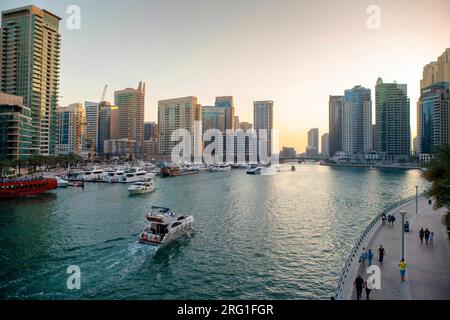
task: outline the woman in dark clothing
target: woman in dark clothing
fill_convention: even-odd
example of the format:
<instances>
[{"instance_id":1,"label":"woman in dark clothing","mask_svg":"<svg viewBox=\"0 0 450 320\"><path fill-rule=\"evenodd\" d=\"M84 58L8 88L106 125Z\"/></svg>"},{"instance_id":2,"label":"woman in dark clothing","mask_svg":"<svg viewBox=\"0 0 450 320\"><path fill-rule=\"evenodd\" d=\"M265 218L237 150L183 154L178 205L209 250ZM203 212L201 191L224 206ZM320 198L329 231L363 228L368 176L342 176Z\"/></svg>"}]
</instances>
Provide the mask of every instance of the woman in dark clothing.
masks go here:
<instances>
[{"instance_id":1,"label":"woman in dark clothing","mask_svg":"<svg viewBox=\"0 0 450 320\"><path fill-rule=\"evenodd\" d=\"M421 228L419 232L419 236L421 243L422 244L423 244L424 232L423 228Z\"/></svg>"},{"instance_id":2,"label":"woman in dark clothing","mask_svg":"<svg viewBox=\"0 0 450 320\"><path fill-rule=\"evenodd\" d=\"M381 266L383 263L384 256L386 255L385 250L382 246L381 244L379 250L378 248L379 256L379 262Z\"/></svg>"}]
</instances>

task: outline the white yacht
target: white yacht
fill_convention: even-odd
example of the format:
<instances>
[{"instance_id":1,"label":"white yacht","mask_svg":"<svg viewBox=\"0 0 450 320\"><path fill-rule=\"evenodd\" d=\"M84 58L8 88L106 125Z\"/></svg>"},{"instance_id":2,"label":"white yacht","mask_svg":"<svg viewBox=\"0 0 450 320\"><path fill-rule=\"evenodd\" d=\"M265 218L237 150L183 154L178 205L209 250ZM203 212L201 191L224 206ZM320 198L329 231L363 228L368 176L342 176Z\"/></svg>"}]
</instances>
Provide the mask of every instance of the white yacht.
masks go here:
<instances>
[{"instance_id":1,"label":"white yacht","mask_svg":"<svg viewBox=\"0 0 450 320\"><path fill-rule=\"evenodd\" d=\"M149 193L155 191L155 187L153 182L151 179L150 181L142 182L137 182L132 185L128 188L130 195L137 194Z\"/></svg>"},{"instance_id":2,"label":"white yacht","mask_svg":"<svg viewBox=\"0 0 450 320\"><path fill-rule=\"evenodd\" d=\"M144 170L138 169L133 169L125 171L116 181L113 182L124 183L128 183L143 182L152 180L155 176L156 175L152 173Z\"/></svg>"},{"instance_id":3,"label":"white yacht","mask_svg":"<svg viewBox=\"0 0 450 320\"><path fill-rule=\"evenodd\" d=\"M190 215L180 215L176 214L169 208L152 206L151 210L146 214L146 219L151 223L143 228L139 236L139 241L143 243L160 246L176 239L192 230L192 225L195 219Z\"/></svg>"},{"instance_id":4,"label":"white yacht","mask_svg":"<svg viewBox=\"0 0 450 320\"><path fill-rule=\"evenodd\" d=\"M57 186L60 187L67 187L69 185L69 181L63 179L57 176L55 176L55 177L57 181Z\"/></svg>"},{"instance_id":5,"label":"white yacht","mask_svg":"<svg viewBox=\"0 0 450 320\"><path fill-rule=\"evenodd\" d=\"M218 165L214 165L210 168L210 172L220 172L229 171L231 170L231 166L226 164L220 164Z\"/></svg>"},{"instance_id":6,"label":"white yacht","mask_svg":"<svg viewBox=\"0 0 450 320\"><path fill-rule=\"evenodd\" d=\"M252 165L250 166L249 166L246 173L249 174L254 174L252 175L261 174L262 167L261 167L257 165Z\"/></svg>"}]
</instances>

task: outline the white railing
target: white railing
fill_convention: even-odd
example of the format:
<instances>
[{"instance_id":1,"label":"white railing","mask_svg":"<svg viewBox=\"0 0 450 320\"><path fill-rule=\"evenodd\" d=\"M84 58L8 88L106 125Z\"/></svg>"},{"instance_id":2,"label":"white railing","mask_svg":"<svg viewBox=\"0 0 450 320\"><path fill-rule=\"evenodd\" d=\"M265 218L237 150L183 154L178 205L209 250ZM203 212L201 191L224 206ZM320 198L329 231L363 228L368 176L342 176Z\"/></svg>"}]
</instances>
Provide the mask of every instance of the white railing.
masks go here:
<instances>
[{"instance_id":1,"label":"white railing","mask_svg":"<svg viewBox=\"0 0 450 320\"><path fill-rule=\"evenodd\" d=\"M401 200L390 205L382 210L369 224L362 233L358 239L353 247L351 252L344 266L338 281L338 285L335 292L334 299L340 299L341 297L342 289L348 275L348 271L349 271L353 261L355 258L360 259L357 255L360 246L366 237L373 228L380 220L383 214L386 214L410 201L414 200L416 198L416 194L407 198ZM418 199L426 194L423 192L417 195Z\"/></svg>"}]
</instances>

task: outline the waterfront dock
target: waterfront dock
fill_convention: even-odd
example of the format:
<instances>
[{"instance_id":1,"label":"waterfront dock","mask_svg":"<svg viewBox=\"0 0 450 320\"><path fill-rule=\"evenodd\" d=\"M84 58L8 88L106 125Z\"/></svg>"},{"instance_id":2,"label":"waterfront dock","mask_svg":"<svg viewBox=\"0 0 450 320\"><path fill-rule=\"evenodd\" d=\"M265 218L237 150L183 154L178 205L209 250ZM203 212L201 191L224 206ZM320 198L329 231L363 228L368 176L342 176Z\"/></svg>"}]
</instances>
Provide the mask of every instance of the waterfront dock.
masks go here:
<instances>
[{"instance_id":1,"label":"waterfront dock","mask_svg":"<svg viewBox=\"0 0 450 320\"><path fill-rule=\"evenodd\" d=\"M418 201L418 212L416 216L416 203L415 199L393 209L389 213L395 216L396 220L393 227L386 221L385 225L378 221L361 243L351 263L337 299L356 300L356 291L353 286L353 282L357 275L361 275L365 280L371 275L365 273L368 263L359 263L359 257L364 247L372 249L374 256L372 264L379 265L378 258L378 249L381 245L385 248L386 254L381 269L381 289L371 290L370 300L393 300L450 299L450 242L445 225L442 222L446 209L434 210L425 197L420 197ZM405 282L401 281L398 264L401 258L401 239L402 235L400 211L406 211L405 221L409 221L410 231L405 233L405 260L408 265ZM427 228L434 233L434 242L432 246L427 246L424 240L422 245L419 239L419 228ZM363 290L362 299L366 299L365 291Z\"/></svg>"}]
</instances>

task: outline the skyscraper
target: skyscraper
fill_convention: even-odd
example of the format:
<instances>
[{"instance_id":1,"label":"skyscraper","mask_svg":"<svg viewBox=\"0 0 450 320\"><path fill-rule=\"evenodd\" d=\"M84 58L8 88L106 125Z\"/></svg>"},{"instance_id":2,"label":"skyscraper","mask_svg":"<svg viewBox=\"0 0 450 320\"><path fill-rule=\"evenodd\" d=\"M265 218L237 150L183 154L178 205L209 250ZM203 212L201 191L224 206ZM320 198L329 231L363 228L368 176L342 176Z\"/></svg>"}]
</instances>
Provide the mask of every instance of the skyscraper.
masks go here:
<instances>
[{"instance_id":1,"label":"skyscraper","mask_svg":"<svg viewBox=\"0 0 450 320\"><path fill-rule=\"evenodd\" d=\"M235 113L233 97L231 96L222 96L220 97L216 97L215 103L215 107L222 108L225 110L225 129L235 129Z\"/></svg>"},{"instance_id":2,"label":"skyscraper","mask_svg":"<svg viewBox=\"0 0 450 320\"><path fill-rule=\"evenodd\" d=\"M170 155L172 150L179 142L171 141L171 136L173 131L179 129L187 129L191 134L192 140L192 144L195 142L193 138L195 121L201 121L202 113L202 106L197 103L197 97L191 96L187 97L179 98L158 101L158 119L159 141L159 154L164 155Z\"/></svg>"},{"instance_id":3,"label":"skyscraper","mask_svg":"<svg viewBox=\"0 0 450 320\"><path fill-rule=\"evenodd\" d=\"M410 110L410 101L407 95L407 84L384 83L380 77L376 82L375 93L376 123L376 141L377 151L393 155L404 155L409 157L411 152Z\"/></svg>"},{"instance_id":4,"label":"skyscraper","mask_svg":"<svg viewBox=\"0 0 450 320\"><path fill-rule=\"evenodd\" d=\"M98 153L98 129L99 107L99 103L86 101L84 102L85 110L85 118L86 122L85 137L85 143L84 148L89 152L94 151L94 153Z\"/></svg>"},{"instance_id":5,"label":"skyscraper","mask_svg":"<svg viewBox=\"0 0 450 320\"><path fill-rule=\"evenodd\" d=\"M154 122L144 122L144 140L150 140L156 136L155 131L156 127L156 123Z\"/></svg>"},{"instance_id":6,"label":"skyscraper","mask_svg":"<svg viewBox=\"0 0 450 320\"><path fill-rule=\"evenodd\" d=\"M313 128L308 131L308 144L306 149L306 153L308 157L318 157L319 153L319 129L317 128Z\"/></svg>"},{"instance_id":7,"label":"skyscraper","mask_svg":"<svg viewBox=\"0 0 450 320\"><path fill-rule=\"evenodd\" d=\"M423 77L420 82L421 90L421 96L417 104L417 134L418 140L417 144L419 148L417 151L424 154L432 153L433 146L441 143L442 139L433 135L442 136L448 130L441 120L437 121L436 117L441 117L445 118L445 107L447 94L445 93L447 85L445 83L450 83L450 48L447 48L437 60L426 65L423 70ZM441 122L440 129L436 129L437 122ZM443 96L438 97L440 91ZM427 130L424 132L421 130ZM434 107L430 106L437 105Z\"/></svg>"},{"instance_id":8,"label":"skyscraper","mask_svg":"<svg viewBox=\"0 0 450 320\"><path fill-rule=\"evenodd\" d=\"M137 89L129 88L115 92L115 103L119 108L118 135L120 139L125 139L136 140L138 153L139 153L144 137L144 113L145 87L145 83L140 82Z\"/></svg>"},{"instance_id":9,"label":"skyscraper","mask_svg":"<svg viewBox=\"0 0 450 320\"><path fill-rule=\"evenodd\" d=\"M258 151L261 146L259 142L263 142L260 130L263 129L267 130L267 139L266 144L267 156L271 157L272 153L272 140L273 118L273 101L267 100L269 101L254 101L254 107L253 118L254 128L256 132L258 138ZM260 156L259 150L257 155Z\"/></svg>"},{"instance_id":10,"label":"skyscraper","mask_svg":"<svg viewBox=\"0 0 450 320\"><path fill-rule=\"evenodd\" d=\"M435 146L450 144L449 136L450 116L450 103L449 82L439 82L422 89L420 98L418 104L418 118L420 118L418 130L419 134L420 152L423 154L432 154Z\"/></svg>"},{"instance_id":11,"label":"skyscraper","mask_svg":"<svg viewBox=\"0 0 450 320\"><path fill-rule=\"evenodd\" d=\"M225 122L226 112L225 108L218 108L214 106L202 106L202 129L203 133L210 129L217 129L224 133L225 133Z\"/></svg>"},{"instance_id":12,"label":"skyscraper","mask_svg":"<svg viewBox=\"0 0 450 320\"><path fill-rule=\"evenodd\" d=\"M57 108L56 112L57 116L56 153L60 155L68 154L72 153L78 155L82 155L82 137L84 122L83 124L84 114L84 109L82 103L75 103L65 107Z\"/></svg>"},{"instance_id":13,"label":"skyscraper","mask_svg":"<svg viewBox=\"0 0 450 320\"><path fill-rule=\"evenodd\" d=\"M98 154L104 154L104 141L111 139L111 108L112 106L110 102L106 101L102 101L99 105L98 128Z\"/></svg>"},{"instance_id":14,"label":"skyscraper","mask_svg":"<svg viewBox=\"0 0 450 320\"><path fill-rule=\"evenodd\" d=\"M322 158L329 158L329 135L330 134L326 133L321 136L321 154Z\"/></svg>"},{"instance_id":15,"label":"skyscraper","mask_svg":"<svg viewBox=\"0 0 450 320\"><path fill-rule=\"evenodd\" d=\"M343 125L343 112L344 96L330 96L329 99L329 155L330 157L334 156L337 152L343 151L342 145Z\"/></svg>"},{"instance_id":16,"label":"skyscraper","mask_svg":"<svg viewBox=\"0 0 450 320\"><path fill-rule=\"evenodd\" d=\"M372 150L371 141L372 128L371 113L372 106L371 101L371 90L360 86L355 86L354 88L345 90L343 111L343 123L342 148L344 152L353 153L363 153Z\"/></svg>"},{"instance_id":17,"label":"skyscraper","mask_svg":"<svg viewBox=\"0 0 450 320\"><path fill-rule=\"evenodd\" d=\"M2 22L1 35L2 41L0 91L6 93L23 97L23 103L31 112L32 126L30 132L32 143L31 152L35 154L47 155L55 153L56 116L55 111L58 104L59 88L60 44L59 22L61 18L47 11L34 6L26 6L2 12Z\"/></svg>"}]
</instances>

